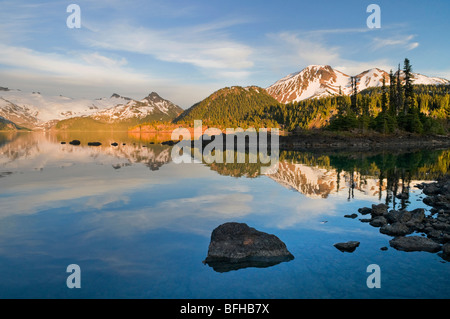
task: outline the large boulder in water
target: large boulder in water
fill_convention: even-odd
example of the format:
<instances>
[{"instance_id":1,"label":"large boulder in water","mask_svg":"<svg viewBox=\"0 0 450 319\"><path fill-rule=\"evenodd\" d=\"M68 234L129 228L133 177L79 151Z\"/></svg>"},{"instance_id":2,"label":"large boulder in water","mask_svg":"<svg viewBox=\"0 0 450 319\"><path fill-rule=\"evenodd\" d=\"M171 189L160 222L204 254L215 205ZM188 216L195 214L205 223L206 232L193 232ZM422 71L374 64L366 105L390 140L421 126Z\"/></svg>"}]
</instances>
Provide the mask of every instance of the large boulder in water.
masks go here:
<instances>
[{"instance_id":1,"label":"large boulder in water","mask_svg":"<svg viewBox=\"0 0 450 319\"><path fill-rule=\"evenodd\" d=\"M288 250L286 246L277 236L259 231L251 227L244 223L229 222L221 225L213 230L207 256L204 262L219 272L224 272L249 267L269 267L285 261L289 261L295 258Z\"/></svg>"}]
</instances>

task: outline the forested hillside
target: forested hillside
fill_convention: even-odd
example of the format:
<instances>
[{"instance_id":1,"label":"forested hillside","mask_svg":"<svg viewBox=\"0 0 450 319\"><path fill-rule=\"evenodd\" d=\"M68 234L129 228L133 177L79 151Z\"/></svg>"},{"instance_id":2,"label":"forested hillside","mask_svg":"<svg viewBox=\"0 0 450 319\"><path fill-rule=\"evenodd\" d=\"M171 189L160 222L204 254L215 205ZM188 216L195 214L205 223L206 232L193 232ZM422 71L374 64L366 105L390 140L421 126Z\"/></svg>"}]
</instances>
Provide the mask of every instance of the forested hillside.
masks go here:
<instances>
[{"instance_id":1,"label":"forested hillside","mask_svg":"<svg viewBox=\"0 0 450 319\"><path fill-rule=\"evenodd\" d=\"M192 125L194 120L202 120L204 125L223 127L246 127L250 124L254 124L250 120L250 115L259 114L265 109L280 104L263 89L255 86L245 87L236 86L229 88L224 88L217 91L202 101L194 105L183 113L174 122L180 124Z\"/></svg>"}]
</instances>

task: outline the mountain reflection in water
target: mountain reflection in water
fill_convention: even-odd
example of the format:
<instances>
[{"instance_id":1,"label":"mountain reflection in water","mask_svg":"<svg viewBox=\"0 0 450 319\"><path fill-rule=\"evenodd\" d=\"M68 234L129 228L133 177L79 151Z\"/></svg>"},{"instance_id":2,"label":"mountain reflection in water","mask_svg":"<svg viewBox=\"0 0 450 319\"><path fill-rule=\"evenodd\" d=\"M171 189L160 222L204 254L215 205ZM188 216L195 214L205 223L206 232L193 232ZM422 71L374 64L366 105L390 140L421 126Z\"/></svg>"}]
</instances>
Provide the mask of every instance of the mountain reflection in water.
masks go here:
<instances>
[{"instance_id":1,"label":"mountain reflection in water","mask_svg":"<svg viewBox=\"0 0 450 319\"><path fill-rule=\"evenodd\" d=\"M433 180L450 171L450 150L419 150L414 152L379 153L332 153L323 153L288 151L281 151L277 170L265 176L285 187L312 198L326 198L332 194L347 192L349 201L361 194L385 199L386 204L392 203L394 208L405 208L409 203L409 191L416 183ZM4 167L9 163L26 159L27 163L35 169L42 169L51 162L61 160L61 154L70 154L70 158L75 162L85 157L98 157L102 156L117 158L118 162L110 165L115 169L139 163L143 164L155 171L171 161L171 153L172 147L160 144L164 141L170 140L170 134L141 134L122 132L58 132L56 133L0 133L0 164ZM244 156L247 163L227 163L224 154L224 163L203 163L220 175L238 177L255 178L261 176L261 168L268 164L248 163L248 151ZM76 138L82 142L80 146L74 146L67 144L61 145L61 142L68 142ZM99 141L103 144L98 147L88 147L87 142ZM0 176L6 176L13 173L8 169L1 169ZM113 147L111 143L118 143Z\"/></svg>"}]
</instances>

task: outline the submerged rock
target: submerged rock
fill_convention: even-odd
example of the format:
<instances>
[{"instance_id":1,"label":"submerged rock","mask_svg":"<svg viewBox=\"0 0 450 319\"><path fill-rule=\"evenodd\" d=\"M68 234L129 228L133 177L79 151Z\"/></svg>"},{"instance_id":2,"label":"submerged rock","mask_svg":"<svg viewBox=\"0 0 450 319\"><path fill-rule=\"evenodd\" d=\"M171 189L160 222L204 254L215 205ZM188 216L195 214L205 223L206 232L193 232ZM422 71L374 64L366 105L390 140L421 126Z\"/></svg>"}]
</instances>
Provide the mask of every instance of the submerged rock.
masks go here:
<instances>
[{"instance_id":1,"label":"submerged rock","mask_svg":"<svg viewBox=\"0 0 450 319\"><path fill-rule=\"evenodd\" d=\"M207 256L204 262L210 266L216 271L223 272L249 267L269 267L285 261L289 261L295 258L288 250L286 246L277 236L259 231L251 227L244 223L229 222L221 225L213 230Z\"/></svg>"},{"instance_id":2,"label":"submerged rock","mask_svg":"<svg viewBox=\"0 0 450 319\"><path fill-rule=\"evenodd\" d=\"M337 243L333 245L339 250L343 252L353 252L360 244L360 242L356 241L348 241L350 242Z\"/></svg>"}]
</instances>

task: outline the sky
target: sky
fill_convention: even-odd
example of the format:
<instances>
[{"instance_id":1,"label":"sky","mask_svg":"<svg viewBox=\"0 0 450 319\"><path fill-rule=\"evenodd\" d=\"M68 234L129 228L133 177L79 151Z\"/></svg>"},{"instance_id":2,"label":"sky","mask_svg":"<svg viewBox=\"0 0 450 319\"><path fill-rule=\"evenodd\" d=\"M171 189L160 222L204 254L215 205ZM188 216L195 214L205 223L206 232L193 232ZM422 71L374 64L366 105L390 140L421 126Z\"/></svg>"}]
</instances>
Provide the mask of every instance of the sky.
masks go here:
<instances>
[{"instance_id":1,"label":"sky","mask_svg":"<svg viewBox=\"0 0 450 319\"><path fill-rule=\"evenodd\" d=\"M221 88L234 85L267 87L289 74L300 71L309 65L329 65L349 75L354 75L374 67L396 70L406 57L411 60L413 72L450 79L450 44L448 32L450 28L450 0L436 0L429 2L413 0L366 1L356 0L329 1L321 0L312 1L214 0L140 0L52 1L0 0L0 86L25 91L38 91L44 94L91 98L109 97L114 93L140 100L154 91L183 108L187 108ZM369 4L377 4L380 9L380 28L368 28L367 20L373 12L366 12ZM68 28L67 20L73 21L73 11L66 12L71 3L80 7L80 28Z\"/></svg>"}]
</instances>

